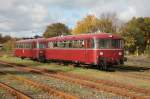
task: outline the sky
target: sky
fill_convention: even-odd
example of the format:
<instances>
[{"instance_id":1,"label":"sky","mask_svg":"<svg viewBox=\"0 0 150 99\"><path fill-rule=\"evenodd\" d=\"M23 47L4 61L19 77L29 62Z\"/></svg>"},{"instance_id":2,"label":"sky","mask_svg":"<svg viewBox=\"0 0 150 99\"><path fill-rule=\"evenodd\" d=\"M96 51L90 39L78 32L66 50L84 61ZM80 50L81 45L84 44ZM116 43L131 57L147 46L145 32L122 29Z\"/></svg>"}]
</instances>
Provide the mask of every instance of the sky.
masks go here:
<instances>
[{"instance_id":1,"label":"sky","mask_svg":"<svg viewBox=\"0 0 150 99\"><path fill-rule=\"evenodd\" d=\"M93 14L97 16L99 16L103 13L111 12L115 12L120 20L126 21L130 20L133 16L138 17L150 17L150 8L149 3L150 5L150 0L0 0L0 34L5 35L9 35L15 37L31 37L35 35L42 35L47 26L48 25L53 23L60 22L66 24L70 28L74 28L77 22L89 14Z\"/></svg>"}]
</instances>

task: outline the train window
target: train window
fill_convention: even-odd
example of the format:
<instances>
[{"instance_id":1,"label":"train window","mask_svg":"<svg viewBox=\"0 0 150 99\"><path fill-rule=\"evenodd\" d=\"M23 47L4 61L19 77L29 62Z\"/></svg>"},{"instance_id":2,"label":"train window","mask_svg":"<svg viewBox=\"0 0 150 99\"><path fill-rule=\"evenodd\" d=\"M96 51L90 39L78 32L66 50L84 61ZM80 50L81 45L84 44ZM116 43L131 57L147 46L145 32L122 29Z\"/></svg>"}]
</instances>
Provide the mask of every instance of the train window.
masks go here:
<instances>
[{"instance_id":1,"label":"train window","mask_svg":"<svg viewBox=\"0 0 150 99\"><path fill-rule=\"evenodd\" d=\"M18 48L20 48L20 44L18 44Z\"/></svg>"},{"instance_id":2,"label":"train window","mask_svg":"<svg viewBox=\"0 0 150 99\"><path fill-rule=\"evenodd\" d=\"M122 45L122 40L117 39L113 39L112 41L111 39L111 47L114 48L124 48L122 47L123 43Z\"/></svg>"},{"instance_id":3,"label":"train window","mask_svg":"<svg viewBox=\"0 0 150 99\"><path fill-rule=\"evenodd\" d=\"M43 43L39 43L39 48L42 48L40 49L45 48L45 45Z\"/></svg>"},{"instance_id":4,"label":"train window","mask_svg":"<svg viewBox=\"0 0 150 99\"><path fill-rule=\"evenodd\" d=\"M19 48L21 48L21 44L19 44Z\"/></svg>"},{"instance_id":5,"label":"train window","mask_svg":"<svg viewBox=\"0 0 150 99\"><path fill-rule=\"evenodd\" d=\"M22 44L22 48L24 48L24 45L26 44Z\"/></svg>"},{"instance_id":6,"label":"train window","mask_svg":"<svg viewBox=\"0 0 150 99\"><path fill-rule=\"evenodd\" d=\"M23 44L23 48L25 48L25 44Z\"/></svg>"},{"instance_id":7,"label":"train window","mask_svg":"<svg viewBox=\"0 0 150 99\"><path fill-rule=\"evenodd\" d=\"M64 48L84 48L84 40L76 40L70 41L72 40L68 41L63 41L53 42L49 42L48 45L49 48L57 48L55 47Z\"/></svg>"},{"instance_id":8,"label":"train window","mask_svg":"<svg viewBox=\"0 0 150 99\"><path fill-rule=\"evenodd\" d=\"M63 48L64 46L64 42L62 41L58 41L57 44L59 48Z\"/></svg>"},{"instance_id":9,"label":"train window","mask_svg":"<svg viewBox=\"0 0 150 99\"><path fill-rule=\"evenodd\" d=\"M24 44L24 48L27 48L27 44Z\"/></svg>"},{"instance_id":10,"label":"train window","mask_svg":"<svg viewBox=\"0 0 150 99\"><path fill-rule=\"evenodd\" d=\"M24 44L24 48L27 48L28 44Z\"/></svg>"},{"instance_id":11,"label":"train window","mask_svg":"<svg viewBox=\"0 0 150 99\"><path fill-rule=\"evenodd\" d=\"M84 48L84 40L79 40L79 48Z\"/></svg>"},{"instance_id":12,"label":"train window","mask_svg":"<svg viewBox=\"0 0 150 99\"><path fill-rule=\"evenodd\" d=\"M71 41L69 41L69 48L72 48L73 42Z\"/></svg>"},{"instance_id":13,"label":"train window","mask_svg":"<svg viewBox=\"0 0 150 99\"><path fill-rule=\"evenodd\" d=\"M122 40L116 39L98 39L100 40L96 40L96 47L99 48L103 49L108 48L114 49L115 48L122 48L122 44L123 46L122 42L121 44Z\"/></svg>"},{"instance_id":14,"label":"train window","mask_svg":"<svg viewBox=\"0 0 150 99\"><path fill-rule=\"evenodd\" d=\"M66 46L66 41L63 41L63 48L67 47Z\"/></svg>"},{"instance_id":15,"label":"train window","mask_svg":"<svg viewBox=\"0 0 150 99\"><path fill-rule=\"evenodd\" d=\"M21 44L20 47L23 48L23 44Z\"/></svg>"},{"instance_id":16,"label":"train window","mask_svg":"<svg viewBox=\"0 0 150 99\"><path fill-rule=\"evenodd\" d=\"M73 43L72 47L75 48L77 48L77 40L75 40L71 43Z\"/></svg>"},{"instance_id":17,"label":"train window","mask_svg":"<svg viewBox=\"0 0 150 99\"><path fill-rule=\"evenodd\" d=\"M32 44L30 44L30 48L32 48Z\"/></svg>"},{"instance_id":18,"label":"train window","mask_svg":"<svg viewBox=\"0 0 150 99\"><path fill-rule=\"evenodd\" d=\"M58 48L59 46L60 48L61 42L58 41L57 44Z\"/></svg>"},{"instance_id":19,"label":"train window","mask_svg":"<svg viewBox=\"0 0 150 99\"><path fill-rule=\"evenodd\" d=\"M25 48L28 48L28 44L25 44Z\"/></svg>"},{"instance_id":20,"label":"train window","mask_svg":"<svg viewBox=\"0 0 150 99\"><path fill-rule=\"evenodd\" d=\"M56 48L57 48L57 42L53 42L53 47Z\"/></svg>"},{"instance_id":21,"label":"train window","mask_svg":"<svg viewBox=\"0 0 150 99\"><path fill-rule=\"evenodd\" d=\"M31 49L32 48L30 43L29 45L28 43L28 48Z\"/></svg>"},{"instance_id":22,"label":"train window","mask_svg":"<svg viewBox=\"0 0 150 99\"><path fill-rule=\"evenodd\" d=\"M88 47L86 48L92 48L92 43L91 39L88 39L87 42L86 46Z\"/></svg>"},{"instance_id":23,"label":"train window","mask_svg":"<svg viewBox=\"0 0 150 99\"><path fill-rule=\"evenodd\" d=\"M95 43L94 39L91 40L92 46L92 48L95 48Z\"/></svg>"},{"instance_id":24,"label":"train window","mask_svg":"<svg viewBox=\"0 0 150 99\"><path fill-rule=\"evenodd\" d=\"M110 48L110 40L108 39L100 39L99 41L98 39L97 45L98 43L98 48L103 48L101 49L106 48Z\"/></svg>"},{"instance_id":25,"label":"train window","mask_svg":"<svg viewBox=\"0 0 150 99\"><path fill-rule=\"evenodd\" d=\"M48 48L53 48L53 42L49 42L48 44Z\"/></svg>"},{"instance_id":26,"label":"train window","mask_svg":"<svg viewBox=\"0 0 150 99\"><path fill-rule=\"evenodd\" d=\"M66 41L65 44L65 48L69 48L69 41Z\"/></svg>"}]
</instances>

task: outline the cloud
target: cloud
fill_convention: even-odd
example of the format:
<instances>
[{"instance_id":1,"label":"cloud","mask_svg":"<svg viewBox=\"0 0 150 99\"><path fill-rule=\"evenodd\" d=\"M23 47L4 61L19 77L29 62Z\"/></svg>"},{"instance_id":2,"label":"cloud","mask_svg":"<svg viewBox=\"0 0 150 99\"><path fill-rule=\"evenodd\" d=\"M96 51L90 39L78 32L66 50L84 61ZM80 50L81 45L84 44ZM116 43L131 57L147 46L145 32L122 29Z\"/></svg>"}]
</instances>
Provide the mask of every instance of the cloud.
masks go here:
<instances>
[{"instance_id":1,"label":"cloud","mask_svg":"<svg viewBox=\"0 0 150 99\"><path fill-rule=\"evenodd\" d=\"M150 1L148 0L1 0L0 3L0 33L3 33L4 35L9 34L19 37L28 36L32 36L36 34L38 34L42 35L42 33L45 29L47 25L56 22L61 22L66 24L70 27L73 28L78 20L79 20L84 17L88 14L94 14L98 16L99 16L103 13L108 12L116 12L121 20L128 20L132 18L134 16L150 16L150 7L149 5Z\"/></svg>"},{"instance_id":2,"label":"cloud","mask_svg":"<svg viewBox=\"0 0 150 99\"><path fill-rule=\"evenodd\" d=\"M120 13L119 16L120 19L128 20L132 18L134 15L135 17L137 13L135 12L137 12L136 9L135 9L132 7L128 7L126 11Z\"/></svg>"}]
</instances>

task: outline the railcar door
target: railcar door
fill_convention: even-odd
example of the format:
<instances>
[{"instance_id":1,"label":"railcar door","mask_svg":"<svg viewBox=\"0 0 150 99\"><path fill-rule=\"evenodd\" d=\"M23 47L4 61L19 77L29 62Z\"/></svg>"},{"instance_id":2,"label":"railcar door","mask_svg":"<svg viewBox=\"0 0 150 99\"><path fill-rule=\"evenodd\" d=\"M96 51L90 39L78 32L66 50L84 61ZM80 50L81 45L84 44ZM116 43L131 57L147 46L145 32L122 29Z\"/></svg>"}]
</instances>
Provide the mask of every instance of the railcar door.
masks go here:
<instances>
[{"instance_id":1,"label":"railcar door","mask_svg":"<svg viewBox=\"0 0 150 99\"><path fill-rule=\"evenodd\" d=\"M94 47L94 40L92 39L89 39L85 40L85 49L86 47L85 52L86 62L87 64L91 64L95 62L95 58L96 54L95 56L96 53Z\"/></svg>"},{"instance_id":2,"label":"railcar door","mask_svg":"<svg viewBox=\"0 0 150 99\"><path fill-rule=\"evenodd\" d=\"M37 59L42 62L46 61L45 60L45 42L43 41L39 42L39 41L36 42L36 46L35 50L32 51L36 51L34 52L35 54L36 59Z\"/></svg>"},{"instance_id":3,"label":"railcar door","mask_svg":"<svg viewBox=\"0 0 150 99\"><path fill-rule=\"evenodd\" d=\"M37 43L35 42L34 41L32 46L33 48L32 52L33 50L32 54L33 52L33 59L37 59Z\"/></svg>"}]
</instances>

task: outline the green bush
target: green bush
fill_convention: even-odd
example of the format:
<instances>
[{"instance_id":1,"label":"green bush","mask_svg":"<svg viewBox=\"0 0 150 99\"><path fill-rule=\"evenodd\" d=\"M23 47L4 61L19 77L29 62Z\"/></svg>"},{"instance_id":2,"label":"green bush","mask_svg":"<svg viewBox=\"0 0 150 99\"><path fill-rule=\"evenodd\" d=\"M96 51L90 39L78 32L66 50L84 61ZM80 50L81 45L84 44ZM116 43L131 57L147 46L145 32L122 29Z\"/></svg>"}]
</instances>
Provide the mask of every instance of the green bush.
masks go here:
<instances>
[{"instance_id":1,"label":"green bush","mask_svg":"<svg viewBox=\"0 0 150 99\"><path fill-rule=\"evenodd\" d=\"M10 40L3 44L3 48L1 49L4 51L12 51L15 47L15 40L11 39L13 40Z\"/></svg>"}]
</instances>

